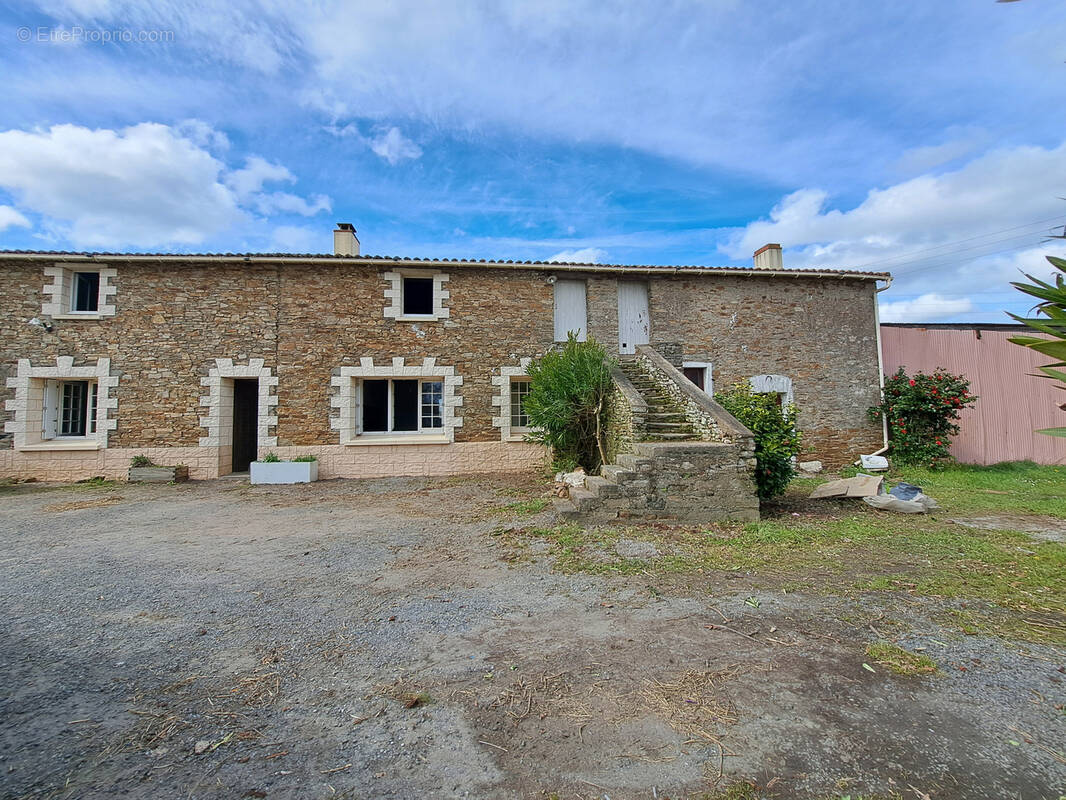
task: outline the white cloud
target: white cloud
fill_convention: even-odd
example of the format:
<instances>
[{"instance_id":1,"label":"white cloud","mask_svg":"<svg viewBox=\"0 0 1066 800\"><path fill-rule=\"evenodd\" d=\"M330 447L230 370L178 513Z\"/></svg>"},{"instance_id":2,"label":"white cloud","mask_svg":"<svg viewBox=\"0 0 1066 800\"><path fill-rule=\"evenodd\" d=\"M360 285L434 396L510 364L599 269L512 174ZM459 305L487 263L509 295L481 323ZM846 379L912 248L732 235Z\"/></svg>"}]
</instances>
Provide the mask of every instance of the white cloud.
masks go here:
<instances>
[{"instance_id":1,"label":"white cloud","mask_svg":"<svg viewBox=\"0 0 1066 800\"><path fill-rule=\"evenodd\" d=\"M594 247L587 247L585 248L570 250L566 250L559 252L545 260L549 262L597 264L607 257L607 251Z\"/></svg>"},{"instance_id":2,"label":"white cloud","mask_svg":"<svg viewBox=\"0 0 1066 800\"><path fill-rule=\"evenodd\" d=\"M870 190L860 204L847 210L829 208L827 192L809 187L791 193L772 209L768 220L758 220L735 232L721 248L733 258L745 258L765 242L782 242L789 266L817 266L890 270L901 275L921 271L937 262L962 267L998 249L1034 247L1053 225L1052 218L1066 219L1066 204L1060 199L1066 190L1066 142L1054 148L1021 147L992 151L952 171L921 176L881 189Z\"/></svg>"},{"instance_id":3,"label":"white cloud","mask_svg":"<svg viewBox=\"0 0 1066 800\"><path fill-rule=\"evenodd\" d=\"M394 126L371 137L365 136L356 123L348 123L343 125L333 124L327 125L324 129L331 134L339 138L350 138L370 148L370 150L393 166L403 160L420 158L423 153L422 149L414 142L403 135L399 128Z\"/></svg>"},{"instance_id":4,"label":"white cloud","mask_svg":"<svg viewBox=\"0 0 1066 800\"><path fill-rule=\"evenodd\" d=\"M332 207L330 199L324 195L317 195L307 200L291 193L279 192L273 192L253 196L252 203L256 210L265 215L271 215L279 213L292 213L304 216L312 216L323 211L330 211Z\"/></svg>"},{"instance_id":5,"label":"white cloud","mask_svg":"<svg viewBox=\"0 0 1066 800\"><path fill-rule=\"evenodd\" d=\"M431 5L419 0L324 0L314 3L202 0L192 4L170 0L40 0L39 4L58 24L175 31L174 46L139 62L150 77L128 93L158 104L141 115L174 113L170 82L192 73L219 78L185 90L203 93L222 84L230 92L219 98L230 115L246 114L248 94L287 109L302 101L333 121L354 116L379 123L410 119L450 132L509 131L557 141L602 143L763 176L785 184L838 186L857 176L867 182L878 180L903 151L913 148L912 168L926 168L949 152L928 150L927 131L990 129L1003 141L1017 141L1035 131L1064 98L1064 82L1048 80L1063 26L1054 3L975 4L970 0L941 0L919 14L900 15L895 4L827 4L811 0L764 5L728 0L664 3L604 3L593 0L531 0L494 4L473 0ZM95 82L101 59L52 75L69 103L79 100L67 82L85 71ZM101 51L87 46L80 54L89 60ZM237 74L218 74L232 64L244 70ZM31 108L34 95L20 95Z\"/></svg>"},{"instance_id":6,"label":"white cloud","mask_svg":"<svg viewBox=\"0 0 1066 800\"><path fill-rule=\"evenodd\" d=\"M973 153L980 145L979 137L973 136L964 138L953 139L938 145L921 146L909 149L898 159L895 166L901 173L912 174L925 172Z\"/></svg>"},{"instance_id":7,"label":"white cloud","mask_svg":"<svg viewBox=\"0 0 1066 800\"><path fill-rule=\"evenodd\" d=\"M29 220L15 209L10 206L4 205L0 205L0 232L9 227L17 226L24 227L31 227Z\"/></svg>"},{"instance_id":8,"label":"white cloud","mask_svg":"<svg viewBox=\"0 0 1066 800\"><path fill-rule=\"evenodd\" d=\"M975 308L970 298L948 298L934 292L922 295L912 300L882 302L880 306L880 318L882 322L930 322L972 312Z\"/></svg>"},{"instance_id":9,"label":"white cloud","mask_svg":"<svg viewBox=\"0 0 1066 800\"><path fill-rule=\"evenodd\" d=\"M317 197L310 201L285 193L261 193L264 182L293 179L287 168L252 157L242 169L232 170L197 142L220 140L203 128L194 128L194 139L184 133L191 128L143 123L119 130L91 129L74 125L58 125L46 130L0 132L0 186L12 194L15 206L44 216L44 226L79 248L196 244L248 220L248 211L255 209L264 214L287 212L309 215L329 208L329 198Z\"/></svg>"},{"instance_id":10,"label":"white cloud","mask_svg":"<svg viewBox=\"0 0 1066 800\"><path fill-rule=\"evenodd\" d=\"M228 174L225 179L226 184L242 199L246 199L261 191L265 183L282 181L287 182L293 182L296 178L287 168L279 164L272 164L259 156L253 156L246 159L245 166Z\"/></svg>"},{"instance_id":11,"label":"white cloud","mask_svg":"<svg viewBox=\"0 0 1066 800\"><path fill-rule=\"evenodd\" d=\"M782 242L785 264L792 267L821 267L891 272L896 279L891 290L881 298L890 312L911 319L929 319L980 310L996 320L1005 304L1017 302L1008 281L1019 279L1019 269L1048 274L1044 256L1062 250L1061 244L1044 241L1054 226L1066 221L1066 146L1066 142L1055 148L1019 147L994 150L949 171L926 174L880 189L870 190L860 204L844 209L830 208L828 192L814 188L799 189L783 198L768 216L732 233L720 247L732 258L746 260L762 243ZM969 309L945 298L968 298Z\"/></svg>"},{"instance_id":12,"label":"white cloud","mask_svg":"<svg viewBox=\"0 0 1066 800\"><path fill-rule=\"evenodd\" d=\"M323 248L327 235L326 229L313 229L301 226L280 225L273 229L270 241L270 250L274 252L301 253L307 253L324 252Z\"/></svg>"},{"instance_id":13,"label":"white cloud","mask_svg":"<svg viewBox=\"0 0 1066 800\"><path fill-rule=\"evenodd\" d=\"M412 141L404 136L397 127L392 127L386 132L370 140L369 145L372 151L393 166L403 160L420 158L422 154L422 149Z\"/></svg>"}]
</instances>

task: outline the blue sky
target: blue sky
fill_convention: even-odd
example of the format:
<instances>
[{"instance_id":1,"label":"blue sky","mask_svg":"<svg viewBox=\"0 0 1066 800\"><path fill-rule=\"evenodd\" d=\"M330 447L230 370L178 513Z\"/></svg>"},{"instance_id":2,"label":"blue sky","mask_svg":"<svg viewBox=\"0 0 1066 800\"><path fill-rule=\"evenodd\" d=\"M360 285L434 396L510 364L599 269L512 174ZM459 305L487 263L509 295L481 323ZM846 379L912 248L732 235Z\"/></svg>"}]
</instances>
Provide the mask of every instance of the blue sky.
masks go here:
<instances>
[{"instance_id":1,"label":"blue sky","mask_svg":"<svg viewBox=\"0 0 1066 800\"><path fill-rule=\"evenodd\" d=\"M1027 304L1007 285L1023 269L1048 275L1044 255L1066 252L1066 244L1043 239L1066 222L1066 143L1061 111L1066 100L1066 5L1056 0L907 0L884 4L811 0L706 0L702 2L489 2L247 3L62 1L0 6L5 101L0 108L0 248L12 249L329 252L333 222L351 221L368 254L515 259L567 258L614 263L744 265L765 241L782 242L787 266L886 269L899 277L881 298L883 318L901 321L1002 321L1004 307L1023 312Z\"/></svg>"}]
</instances>

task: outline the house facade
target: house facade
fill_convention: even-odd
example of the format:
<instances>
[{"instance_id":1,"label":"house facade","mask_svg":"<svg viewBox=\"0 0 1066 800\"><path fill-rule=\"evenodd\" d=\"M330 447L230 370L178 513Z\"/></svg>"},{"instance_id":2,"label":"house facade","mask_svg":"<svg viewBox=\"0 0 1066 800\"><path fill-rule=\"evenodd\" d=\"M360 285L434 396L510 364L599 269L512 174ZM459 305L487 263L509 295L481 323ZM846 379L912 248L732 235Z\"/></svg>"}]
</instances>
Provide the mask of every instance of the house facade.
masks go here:
<instances>
[{"instance_id":1,"label":"house facade","mask_svg":"<svg viewBox=\"0 0 1066 800\"><path fill-rule=\"evenodd\" d=\"M270 450L283 457L312 454L320 460L320 477L432 475L524 468L544 457L540 447L526 442L521 404L526 364L574 331L591 335L621 355L649 343L707 392L751 379L797 403L809 456L836 466L882 446L882 430L864 415L878 399L879 367L875 291L884 274L763 268L702 268L411 259L360 256L354 230L342 224L335 233L335 255L200 255L27 252L0 252L0 380L5 418L0 445L0 477L74 480L94 476L123 477L133 455L146 455L158 464L187 464L192 478L212 478L240 470Z\"/></svg>"}]
</instances>

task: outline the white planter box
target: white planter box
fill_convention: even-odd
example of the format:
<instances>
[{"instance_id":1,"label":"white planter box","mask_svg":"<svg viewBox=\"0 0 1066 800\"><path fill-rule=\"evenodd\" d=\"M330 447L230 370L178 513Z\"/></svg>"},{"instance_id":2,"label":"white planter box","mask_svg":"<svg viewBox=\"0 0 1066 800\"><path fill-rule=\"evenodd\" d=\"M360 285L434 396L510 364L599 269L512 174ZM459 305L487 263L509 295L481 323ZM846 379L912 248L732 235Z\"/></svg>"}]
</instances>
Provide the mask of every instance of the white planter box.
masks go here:
<instances>
[{"instance_id":1,"label":"white planter box","mask_svg":"<svg viewBox=\"0 0 1066 800\"><path fill-rule=\"evenodd\" d=\"M287 461L271 462L265 462L255 461L250 464L250 483L255 484L286 484L307 483L316 481L318 477L318 461L302 462L291 462Z\"/></svg>"}]
</instances>

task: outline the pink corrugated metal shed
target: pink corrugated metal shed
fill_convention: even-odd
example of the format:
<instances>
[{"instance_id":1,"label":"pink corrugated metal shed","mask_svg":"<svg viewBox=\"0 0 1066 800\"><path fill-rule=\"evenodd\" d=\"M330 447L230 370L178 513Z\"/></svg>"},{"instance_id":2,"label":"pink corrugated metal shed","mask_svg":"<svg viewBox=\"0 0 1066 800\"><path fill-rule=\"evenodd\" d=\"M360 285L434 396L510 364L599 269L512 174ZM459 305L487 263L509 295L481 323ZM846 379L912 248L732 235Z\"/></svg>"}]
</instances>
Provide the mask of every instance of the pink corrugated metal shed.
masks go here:
<instances>
[{"instance_id":1,"label":"pink corrugated metal shed","mask_svg":"<svg viewBox=\"0 0 1066 800\"><path fill-rule=\"evenodd\" d=\"M928 373L939 367L967 377L979 399L975 405L962 412L961 431L952 444L952 453L960 462L982 464L1028 459L1041 464L1066 464L1066 439L1033 433L1037 429L1066 425L1066 416L1057 406L1066 401L1066 393L1050 380L1033 376L1039 366L1049 363L1050 359L1008 342L1009 337L1030 330L1021 325L921 325L885 324L881 326L884 369L889 376L902 366L909 372L922 371Z\"/></svg>"}]
</instances>

